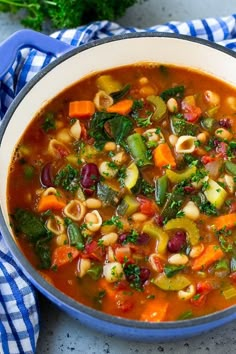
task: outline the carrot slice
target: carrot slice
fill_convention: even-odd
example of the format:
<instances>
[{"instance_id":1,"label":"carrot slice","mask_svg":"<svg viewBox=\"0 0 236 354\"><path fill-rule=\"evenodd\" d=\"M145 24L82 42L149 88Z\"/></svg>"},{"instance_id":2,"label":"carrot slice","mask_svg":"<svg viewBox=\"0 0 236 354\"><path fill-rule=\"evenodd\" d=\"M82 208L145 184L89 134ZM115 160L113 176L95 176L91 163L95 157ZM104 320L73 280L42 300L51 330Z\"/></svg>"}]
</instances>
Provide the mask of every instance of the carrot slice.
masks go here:
<instances>
[{"instance_id":1,"label":"carrot slice","mask_svg":"<svg viewBox=\"0 0 236 354\"><path fill-rule=\"evenodd\" d=\"M147 304L144 311L143 311L141 316L140 319L141 321L150 322L161 322L165 320L167 311L168 309L168 302L158 299L154 300L150 300Z\"/></svg>"},{"instance_id":2,"label":"carrot slice","mask_svg":"<svg viewBox=\"0 0 236 354\"><path fill-rule=\"evenodd\" d=\"M78 249L72 246L68 245L63 245L58 247L54 250L54 251L52 255L52 267L56 266L59 267L66 264L70 263L73 260L78 257L80 253Z\"/></svg>"},{"instance_id":3,"label":"carrot slice","mask_svg":"<svg viewBox=\"0 0 236 354\"><path fill-rule=\"evenodd\" d=\"M223 229L224 228L229 229L234 227L235 225L236 227L236 213L232 213L230 214L224 215L214 218L213 225L217 230Z\"/></svg>"},{"instance_id":4,"label":"carrot slice","mask_svg":"<svg viewBox=\"0 0 236 354\"><path fill-rule=\"evenodd\" d=\"M90 118L95 112L95 106L93 102L88 100L83 100L79 101L74 101L69 103L69 117L74 118Z\"/></svg>"},{"instance_id":5,"label":"carrot slice","mask_svg":"<svg viewBox=\"0 0 236 354\"><path fill-rule=\"evenodd\" d=\"M195 258L192 264L192 269L197 271L200 270L207 268L210 265L220 259L224 256L224 254L220 247L218 245L214 244L209 244L205 249L201 255L199 257Z\"/></svg>"},{"instance_id":6,"label":"carrot slice","mask_svg":"<svg viewBox=\"0 0 236 354\"><path fill-rule=\"evenodd\" d=\"M128 99L124 99L111 106L107 108L107 112L112 113L117 113L122 115L126 115L129 114L132 108L133 104L133 100Z\"/></svg>"},{"instance_id":7,"label":"carrot slice","mask_svg":"<svg viewBox=\"0 0 236 354\"><path fill-rule=\"evenodd\" d=\"M153 151L153 157L155 166L162 168L163 167L169 165L173 168L177 167L176 166L176 162L171 150L168 144L166 143L165 143L158 145Z\"/></svg>"},{"instance_id":8,"label":"carrot slice","mask_svg":"<svg viewBox=\"0 0 236 354\"><path fill-rule=\"evenodd\" d=\"M51 209L54 210L59 210L63 209L66 205L66 204L63 200L59 199L58 198L57 196L53 194L48 194L50 195L41 196L41 197L38 204L38 211L41 212Z\"/></svg>"}]
</instances>

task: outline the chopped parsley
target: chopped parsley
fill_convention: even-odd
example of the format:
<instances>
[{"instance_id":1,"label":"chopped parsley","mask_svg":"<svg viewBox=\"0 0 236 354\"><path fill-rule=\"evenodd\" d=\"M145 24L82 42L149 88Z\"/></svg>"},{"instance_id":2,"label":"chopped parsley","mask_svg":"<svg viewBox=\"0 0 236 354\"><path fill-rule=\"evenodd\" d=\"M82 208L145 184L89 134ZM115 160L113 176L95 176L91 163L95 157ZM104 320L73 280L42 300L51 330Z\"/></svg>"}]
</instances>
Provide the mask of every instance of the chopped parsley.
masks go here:
<instances>
[{"instance_id":1,"label":"chopped parsley","mask_svg":"<svg viewBox=\"0 0 236 354\"><path fill-rule=\"evenodd\" d=\"M46 132L51 131L49 130L54 130L56 129L56 125L55 121L54 114L50 112L49 111L46 115L42 124L42 129Z\"/></svg>"},{"instance_id":2,"label":"chopped parsley","mask_svg":"<svg viewBox=\"0 0 236 354\"><path fill-rule=\"evenodd\" d=\"M66 190L66 191L75 192L79 187L79 181L78 170L77 170L70 165L69 164L66 166L58 172L54 180L55 186L59 186Z\"/></svg>"},{"instance_id":3,"label":"chopped parsley","mask_svg":"<svg viewBox=\"0 0 236 354\"><path fill-rule=\"evenodd\" d=\"M114 225L119 229L123 229L123 223L121 222L119 217L118 216L114 216L113 214L112 218L107 220L103 222L103 225Z\"/></svg>"}]
</instances>

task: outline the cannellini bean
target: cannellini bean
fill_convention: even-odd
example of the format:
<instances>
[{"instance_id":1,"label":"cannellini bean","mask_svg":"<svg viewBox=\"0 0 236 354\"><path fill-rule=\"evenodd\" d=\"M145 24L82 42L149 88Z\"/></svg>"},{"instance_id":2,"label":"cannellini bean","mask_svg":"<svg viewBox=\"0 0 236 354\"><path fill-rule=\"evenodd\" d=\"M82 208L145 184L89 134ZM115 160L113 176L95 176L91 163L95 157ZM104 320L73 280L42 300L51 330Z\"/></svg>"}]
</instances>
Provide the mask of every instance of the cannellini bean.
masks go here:
<instances>
[{"instance_id":1,"label":"cannellini bean","mask_svg":"<svg viewBox=\"0 0 236 354\"><path fill-rule=\"evenodd\" d=\"M102 90L101 90L97 92L94 98L94 103L97 110L101 111L109 107L114 104L113 98L104 91Z\"/></svg>"},{"instance_id":2,"label":"cannellini bean","mask_svg":"<svg viewBox=\"0 0 236 354\"><path fill-rule=\"evenodd\" d=\"M65 215L75 221L79 221L82 220L86 212L86 208L81 201L75 199L73 200L72 200L65 206L64 211L63 209Z\"/></svg>"},{"instance_id":3,"label":"cannellini bean","mask_svg":"<svg viewBox=\"0 0 236 354\"><path fill-rule=\"evenodd\" d=\"M233 136L230 131L229 131L224 128L218 128L215 132L215 136L216 136L222 139L231 140Z\"/></svg>"},{"instance_id":4,"label":"cannellini bean","mask_svg":"<svg viewBox=\"0 0 236 354\"><path fill-rule=\"evenodd\" d=\"M182 135L184 136L179 137L176 143L175 148L177 153L192 153L195 149L195 145L196 137L186 135Z\"/></svg>"},{"instance_id":5,"label":"cannellini bean","mask_svg":"<svg viewBox=\"0 0 236 354\"><path fill-rule=\"evenodd\" d=\"M188 258L185 254L177 253L172 255L168 258L168 262L173 265L183 265L187 264L189 259Z\"/></svg>"},{"instance_id":6,"label":"cannellini bean","mask_svg":"<svg viewBox=\"0 0 236 354\"><path fill-rule=\"evenodd\" d=\"M56 242L57 246L61 246L65 244L68 240L68 238L66 234L64 233L61 234L56 237Z\"/></svg>"},{"instance_id":7,"label":"cannellini bean","mask_svg":"<svg viewBox=\"0 0 236 354\"><path fill-rule=\"evenodd\" d=\"M169 137L169 141L172 146L174 147L176 144L178 140L178 136L177 136L173 134L172 133Z\"/></svg>"},{"instance_id":8,"label":"cannellini bean","mask_svg":"<svg viewBox=\"0 0 236 354\"><path fill-rule=\"evenodd\" d=\"M155 88L150 85L144 85L146 86L142 86L139 91L140 96L145 97L149 96L157 94L156 93L156 92Z\"/></svg>"},{"instance_id":9,"label":"cannellini bean","mask_svg":"<svg viewBox=\"0 0 236 354\"><path fill-rule=\"evenodd\" d=\"M143 86L144 85L146 85L149 81L147 77L141 77L139 80L139 84Z\"/></svg>"},{"instance_id":10,"label":"cannellini bean","mask_svg":"<svg viewBox=\"0 0 236 354\"><path fill-rule=\"evenodd\" d=\"M102 203L101 200L94 198L90 198L86 199L84 203L87 208L90 209L98 209L102 207Z\"/></svg>"},{"instance_id":11,"label":"cannellini bean","mask_svg":"<svg viewBox=\"0 0 236 354\"><path fill-rule=\"evenodd\" d=\"M194 284L190 284L187 288L183 290L179 290L178 293L178 298L182 300L188 300L192 298L195 294L196 292L196 288Z\"/></svg>"},{"instance_id":12,"label":"cannellini bean","mask_svg":"<svg viewBox=\"0 0 236 354\"><path fill-rule=\"evenodd\" d=\"M175 98L170 98L167 102L167 107L169 111L169 112L174 113L178 112L178 103Z\"/></svg>"},{"instance_id":13,"label":"cannellini bean","mask_svg":"<svg viewBox=\"0 0 236 354\"><path fill-rule=\"evenodd\" d=\"M236 97L234 96L229 96L228 98L227 96L226 102L230 109L233 109L231 110L236 111Z\"/></svg>"},{"instance_id":14,"label":"cannellini bean","mask_svg":"<svg viewBox=\"0 0 236 354\"><path fill-rule=\"evenodd\" d=\"M103 274L106 280L111 283L115 282L122 279L124 275L122 264L118 262L112 262L110 263L106 263L103 267Z\"/></svg>"},{"instance_id":15,"label":"cannellini bean","mask_svg":"<svg viewBox=\"0 0 236 354\"><path fill-rule=\"evenodd\" d=\"M210 106L218 106L220 103L220 96L216 93L212 91L208 90L207 90L204 92L204 96L206 100Z\"/></svg>"},{"instance_id":16,"label":"cannellini bean","mask_svg":"<svg viewBox=\"0 0 236 354\"><path fill-rule=\"evenodd\" d=\"M125 152L123 151L121 151L119 152L111 158L113 162L114 162L118 165L120 166L121 165L127 160L127 156Z\"/></svg>"},{"instance_id":17,"label":"cannellini bean","mask_svg":"<svg viewBox=\"0 0 236 354\"><path fill-rule=\"evenodd\" d=\"M200 217L200 213L199 209L196 204L192 201L189 201L184 207L183 209L182 209L186 217L188 217L190 219L195 221L196 220Z\"/></svg>"},{"instance_id":18,"label":"cannellini bean","mask_svg":"<svg viewBox=\"0 0 236 354\"><path fill-rule=\"evenodd\" d=\"M87 229L93 232L97 231L101 228L102 222L102 218L98 211L97 210L93 210L93 211L86 214L84 218L84 221L86 225Z\"/></svg>"},{"instance_id":19,"label":"cannellini bean","mask_svg":"<svg viewBox=\"0 0 236 354\"><path fill-rule=\"evenodd\" d=\"M159 273L162 271L161 266L159 255L160 254L154 253L149 256L148 260L153 270Z\"/></svg>"},{"instance_id":20,"label":"cannellini bean","mask_svg":"<svg viewBox=\"0 0 236 354\"><path fill-rule=\"evenodd\" d=\"M50 217L46 222L47 229L53 233L53 234L58 235L62 234L65 230L64 222L62 218L59 216L55 215L54 217Z\"/></svg>"},{"instance_id":21,"label":"cannellini bean","mask_svg":"<svg viewBox=\"0 0 236 354\"><path fill-rule=\"evenodd\" d=\"M148 216L140 212L135 212L137 213L132 214L131 219L135 222L141 222L146 221L148 217L146 217Z\"/></svg>"},{"instance_id":22,"label":"cannellini bean","mask_svg":"<svg viewBox=\"0 0 236 354\"><path fill-rule=\"evenodd\" d=\"M198 245L192 247L190 252L189 255L191 258L195 258L201 255L204 250L204 247L203 243L199 243Z\"/></svg>"},{"instance_id":23,"label":"cannellini bean","mask_svg":"<svg viewBox=\"0 0 236 354\"><path fill-rule=\"evenodd\" d=\"M233 176L226 174L224 176L224 181L227 187L229 192L232 193L234 192L235 186L234 180Z\"/></svg>"},{"instance_id":24,"label":"cannellini bean","mask_svg":"<svg viewBox=\"0 0 236 354\"><path fill-rule=\"evenodd\" d=\"M117 241L118 237L118 234L114 232L110 232L112 233L109 233L101 237L100 240L101 240L103 245L105 246L109 246L113 244Z\"/></svg>"},{"instance_id":25,"label":"cannellini bean","mask_svg":"<svg viewBox=\"0 0 236 354\"><path fill-rule=\"evenodd\" d=\"M103 161L99 166L99 171L102 176L106 179L112 179L117 173L117 168L114 168L109 166L109 162L105 161Z\"/></svg>"},{"instance_id":26,"label":"cannellini bean","mask_svg":"<svg viewBox=\"0 0 236 354\"><path fill-rule=\"evenodd\" d=\"M207 140L208 134L205 132L201 132L203 133L199 133L197 136L197 141L198 139L201 143L205 143Z\"/></svg>"},{"instance_id":27,"label":"cannellini bean","mask_svg":"<svg viewBox=\"0 0 236 354\"><path fill-rule=\"evenodd\" d=\"M74 124L71 126L70 130L70 134L71 134L73 138L78 139L80 139L82 128L81 130L81 126L79 120L76 120Z\"/></svg>"},{"instance_id":28,"label":"cannellini bean","mask_svg":"<svg viewBox=\"0 0 236 354\"><path fill-rule=\"evenodd\" d=\"M117 147L115 142L109 141L111 142L107 142L104 147L104 150L107 151L115 151Z\"/></svg>"},{"instance_id":29,"label":"cannellini bean","mask_svg":"<svg viewBox=\"0 0 236 354\"><path fill-rule=\"evenodd\" d=\"M91 267L91 263L90 259L86 258L79 258L78 262L77 263L77 274L81 279L84 276Z\"/></svg>"}]
</instances>

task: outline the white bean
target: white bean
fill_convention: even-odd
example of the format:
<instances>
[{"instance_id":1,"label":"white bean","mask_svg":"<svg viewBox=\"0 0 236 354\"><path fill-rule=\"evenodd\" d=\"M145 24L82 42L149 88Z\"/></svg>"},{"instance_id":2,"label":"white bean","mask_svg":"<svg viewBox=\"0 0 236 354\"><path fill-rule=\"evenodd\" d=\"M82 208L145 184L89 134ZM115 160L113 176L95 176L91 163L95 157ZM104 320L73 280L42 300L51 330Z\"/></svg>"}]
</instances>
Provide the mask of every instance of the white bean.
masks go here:
<instances>
[{"instance_id":1,"label":"white bean","mask_svg":"<svg viewBox=\"0 0 236 354\"><path fill-rule=\"evenodd\" d=\"M135 222L141 222L146 221L148 217L146 217L148 216L140 212L138 212L134 213L131 217L131 219Z\"/></svg>"},{"instance_id":2,"label":"white bean","mask_svg":"<svg viewBox=\"0 0 236 354\"><path fill-rule=\"evenodd\" d=\"M207 89L204 93L205 98L207 102L208 102L210 106L218 106L220 103L220 96L216 93L212 91L208 90Z\"/></svg>"},{"instance_id":3,"label":"white bean","mask_svg":"<svg viewBox=\"0 0 236 354\"><path fill-rule=\"evenodd\" d=\"M175 98L170 98L167 102L167 106L168 110L172 113L174 113L178 112L178 103Z\"/></svg>"},{"instance_id":4,"label":"white bean","mask_svg":"<svg viewBox=\"0 0 236 354\"><path fill-rule=\"evenodd\" d=\"M105 246L109 246L113 244L117 241L118 237L118 234L114 232L110 232L112 233L109 233L105 235L104 235L99 239L101 240L103 245Z\"/></svg>"},{"instance_id":5,"label":"white bean","mask_svg":"<svg viewBox=\"0 0 236 354\"><path fill-rule=\"evenodd\" d=\"M229 192L232 193L233 193L235 188L235 184L233 176L226 174L224 176L224 181L227 187Z\"/></svg>"},{"instance_id":6,"label":"white bean","mask_svg":"<svg viewBox=\"0 0 236 354\"><path fill-rule=\"evenodd\" d=\"M185 254L177 253L172 255L168 258L168 262L173 265L183 265L187 264L189 259L188 258Z\"/></svg>"},{"instance_id":7,"label":"white bean","mask_svg":"<svg viewBox=\"0 0 236 354\"><path fill-rule=\"evenodd\" d=\"M104 147L104 150L107 151L115 151L117 147L115 142L109 141L111 142L107 142Z\"/></svg>"},{"instance_id":8,"label":"white bean","mask_svg":"<svg viewBox=\"0 0 236 354\"><path fill-rule=\"evenodd\" d=\"M176 135L172 134L169 136L169 141L172 146L174 147L176 144L178 140L178 137Z\"/></svg>"},{"instance_id":9,"label":"white bean","mask_svg":"<svg viewBox=\"0 0 236 354\"><path fill-rule=\"evenodd\" d=\"M102 207L102 203L99 199L93 198L88 198L84 203L88 209L98 209Z\"/></svg>"},{"instance_id":10,"label":"white bean","mask_svg":"<svg viewBox=\"0 0 236 354\"><path fill-rule=\"evenodd\" d=\"M79 139L80 139L82 128L81 130L81 126L79 120L76 120L74 124L72 125L70 129L70 133L72 136L73 137L78 140Z\"/></svg>"},{"instance_id":11,"label":"white bean","mask_svg":"<svg viewBox=\"0 0 236 354\"><path fill-rule=\"evenodd\" d=\"M199 243L198 245L192 247L190 252L189 255L191 258L195 258L199 256L203 253L204 249L204 247L203 243Z\"/></svg>"}]
</instances>

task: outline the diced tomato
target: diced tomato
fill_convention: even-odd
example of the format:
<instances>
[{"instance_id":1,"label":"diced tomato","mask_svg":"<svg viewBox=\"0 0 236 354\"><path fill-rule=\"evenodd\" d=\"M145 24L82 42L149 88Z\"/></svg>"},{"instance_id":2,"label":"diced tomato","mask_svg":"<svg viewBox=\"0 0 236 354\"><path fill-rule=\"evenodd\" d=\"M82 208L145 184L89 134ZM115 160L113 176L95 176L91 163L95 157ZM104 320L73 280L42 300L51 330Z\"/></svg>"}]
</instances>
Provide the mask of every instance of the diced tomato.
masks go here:
<instances>
[{"instance_id":1,"label":"diced tomato","mask_svg":"<svg viewBox=\"0 0 236 354\"><path fill-rule=\"evenodd\" d=\"M160 258L156 255L152 257L153 260L155 264L156 268L156 269L160 274L163 270L163 265Z\"/></svg>"},{"instance_id":2,"label":"diced tomato","mask_svg":"<svg viewBox=\"0 0 236 354\"><path fill-rule=\"evenodd\" d=\"M69 155L69 150L64 147L63 145L59 145L59 143L56 147L56 149L60 158L63 158Z\"/></svg>"},{"instance_id":3,"label":"diced tomato","mask_svg":"<svg viewBox=\"0 0 236 354\"><path fill-rule=\"evenodd\" d=\"M206 280L207 281L202 281L197 283L196 289L197 293L203 294L206 295L210 292L213 288L210 282Z\"/></svg>"},{"instance_id":4,"label":"diced tomato","mask_svg":"<svg viewBox=\"0 0 236 354\"><path fill-rule=\"evenodd\" d=\"M126 312L130 311L133 307L134 305L134 301L131 295L126 294L122 291L118 291L116 295L115 296L115 301L116 307L122 311L122 312Z\"/></svg>"},{"instance_id":5,"label":"diced tomato","mask_svg":"<svg viewBox=\"0 0 236 354\"><path fill-rule=\"evenodd\" d=\"M82 139L87 140L88 138L87 130L85 126L85 124L80 122L81 130L81 137Z\"/></svg>"},{"instance_id":6,"label":"diced tomato","mask_svg":"<svg viewBox=\"0 0 236 354\"><path fill-rule=\"evenodd\" d=\"M90 258L96 260L101 261L104 255L104 250L99 246L98 245L97 241L93 240L91 242L86 244L85 247L84 255L87 255L89 259Z\"/></svg>"},{"instance_id":7,"label":"diced tomato","mask_svg":"<svg viewBox=\"0 0 236 354\"><path fill-rule=\"evenodd\" d=\"M203 155L205 156L202 156L201 161L205 166L207 163L215 161L215 157L210 156L208 155Z\"/></svg>"},{"instance_id":8,"label":"diced tomato","mask_svg":"<svg viewBox=\"0 0 236 354\"><path fill-rule=\"evenodd\" d=\"M195 306L201 306L205 303L206 299L206 295L197 293L197 294L194 295L190 300L191 304L193 304Z\"/></svg>"},{"instance_id":9,"label":"diced tomato","mask_svg":"<svg viewBox=\"0 0 236 354\"><path fill-rule=\"evenodd\" d=\"M181 109L182 107L184 117L188 122L195 123L200 117L202 113L202 111L200 107L196 106L195 101L195 100L192 95L187 97L185 97L181 104Z\"/></svg>"},{"instance_id":10,"label":"diced tomato","mask_svg":"<svg viewBox=\"0 0 236 354\"><path fill-rule=\"evenodd\" d=\"M217 144L216 151L217 155L218 153L218 157L221 157L226 158L227 156L228 145L224 142L220 142Z\"/></svg>"},{"instance_id":11,"label":"diced tomato","mask_svg":"<svg viewBox=\"0 0 236 354\"><path fill-rule=\"evenodd\" d=\"M229 275L229 278L233 281L231 282L236 283L236 271L232 273Z\"/></svg>"},{"instance_id":12,"label":"diced tomato","mask_svg":"<svg viewBox=\"0 0 236 354\"><path fill-rule=\"evenodd\" d=\"M149 199L142 196L138 196L137 199L137 200L140 204L140 212L148 216L154 216L157 210L157 209L153 201Z\"/></svg>"},{"instance_id":13,"label":"diced tomato","mask_svg":"<svg viewBox=\"0 0 236 354\"><path fill-rule=\"evenodd\" d=\"M236 200L234 203L233 201L230 205L229 213L230 212L231 213L235 213L236 211Z\"/></svg>"}]
</instances>

